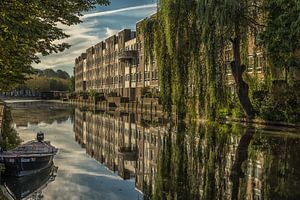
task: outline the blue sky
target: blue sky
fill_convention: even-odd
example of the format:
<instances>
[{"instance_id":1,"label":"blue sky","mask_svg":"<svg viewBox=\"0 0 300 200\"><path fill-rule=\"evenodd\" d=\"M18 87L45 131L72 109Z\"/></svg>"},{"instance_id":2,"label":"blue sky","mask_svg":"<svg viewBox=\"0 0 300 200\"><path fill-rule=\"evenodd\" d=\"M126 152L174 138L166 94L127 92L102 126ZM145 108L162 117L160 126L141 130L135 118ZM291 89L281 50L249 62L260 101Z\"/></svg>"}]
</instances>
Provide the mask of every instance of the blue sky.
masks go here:
<instances>
[{"instance_id":1,"label":"blue sky","mask_svg":"<svg viewBox=\"0 0 300 200\"><path fill-rule=\"evenodd\" d=\"M41 57L42 62L37 65L34 65L35 68L44 69L49 68L66 70L69 74L73 74L74 60L89 47L99 42L109 36L125 28L130 28L135 30L135 23L140 20L152 14L156 11L156 0L110 0L111 4L107 7L99 6L87 13L82 17L83 23L75 26L67 27L63 27L66 33L71 36L63 41L67 42L73 46L64 52L50 55L45 57Z\"/></svg>"}]
</instances>

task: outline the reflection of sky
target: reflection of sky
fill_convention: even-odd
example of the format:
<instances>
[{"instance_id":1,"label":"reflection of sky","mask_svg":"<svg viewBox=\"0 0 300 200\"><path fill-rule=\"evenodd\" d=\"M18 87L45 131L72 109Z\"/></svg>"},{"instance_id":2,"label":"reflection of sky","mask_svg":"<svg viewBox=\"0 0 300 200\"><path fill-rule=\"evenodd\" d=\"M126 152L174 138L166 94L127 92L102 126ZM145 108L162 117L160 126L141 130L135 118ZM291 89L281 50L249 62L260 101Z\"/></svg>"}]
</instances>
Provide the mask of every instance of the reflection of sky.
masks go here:
<instances>
[{"instance_id":1,"label":"reflection of sky","mask_svg":"<svg viewBox=\"0 0 300 200\"><path fill-rule=\"evenodd\" d=\"M111 5L107 7L99 6L95 9L85 14L82 19L84 23L70 27L63 27L70 36L70 38L63 40L73 45L70 49L58 54L53 54L43 58L41 63L34 66L37 68L48 68L61 69L65 70L71 74L73 73L74 60L89 47L96 44L107 37L112 35L125 28L135 29L136 22L148 16L156 11L156 0L110 0Z\"/></svg>"},{"instance_id":2,"label":"reflection of sky","mask_svg":"<svg viewBox=\"0 0 300 200\"><path fill-rule=\"evenodd\" d=\"M40 131L45 132L45 139L50 140L53 145L60 149L54 160L56 166L58 166L58 174L54 182L51 182L43 192L44 198L46 200L88 200L92 199L111 200L132 200L141 199L141 195L135 190L134 181L125 181L120 178L108 170L102 165L88 156L75 140L75 135L73 131L73 125L70 120L68 120L59 124L55 122L51 124L46 124L44 123L36 125L30 125L26 128L23 127L17 130L24 141L32 140L36 136L36 132Z\"/></svg>"}]
</instances>

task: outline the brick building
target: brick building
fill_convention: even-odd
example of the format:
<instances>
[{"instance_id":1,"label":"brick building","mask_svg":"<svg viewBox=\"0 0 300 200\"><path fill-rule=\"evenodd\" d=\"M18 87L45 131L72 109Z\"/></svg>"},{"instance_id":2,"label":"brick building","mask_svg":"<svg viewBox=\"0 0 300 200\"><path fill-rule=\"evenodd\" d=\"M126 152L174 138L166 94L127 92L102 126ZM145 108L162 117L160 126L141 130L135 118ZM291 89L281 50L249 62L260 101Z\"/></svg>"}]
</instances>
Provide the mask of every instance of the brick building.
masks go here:
<instances>
[{"instance_id":1,"label":"brick building","mask_svg":"<svg viewBox=\"0 0 300 200\"><path fill-rule=\"evenodd\" d=\"M155 62L145 63L144 50L144 40L142 28L142 20L136 24L136 28L137 32L127 29L121 30L118 34L111 36L105 40L89 48L75 60L75 66L74 70L75 76L75 92L87 92L92 90L107 95L113 96L126 97L132 101L142 96L142 88L146 88L151 91L156 91L159 89L158 78L158 71Z\"/></svg>"}]
</instances>

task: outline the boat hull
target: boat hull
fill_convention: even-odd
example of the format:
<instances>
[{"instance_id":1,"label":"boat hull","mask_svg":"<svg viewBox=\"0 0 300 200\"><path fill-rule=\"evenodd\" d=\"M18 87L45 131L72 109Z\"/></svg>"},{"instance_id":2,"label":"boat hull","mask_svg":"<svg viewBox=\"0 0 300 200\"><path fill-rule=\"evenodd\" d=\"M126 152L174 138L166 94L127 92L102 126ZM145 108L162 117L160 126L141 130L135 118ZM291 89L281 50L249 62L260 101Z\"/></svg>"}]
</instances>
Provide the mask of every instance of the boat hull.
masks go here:
<instances>
[{"instance_id":1,"label":"boat hull","mask_svg":"<svg viewBox=\"0 0 300 200\"><path fill-rule=\"evenodd\" d=\"M2 188L1 188L4 195L9 199L16 199L14 200L23 199L39 199L37 198L33 198L37 195L42 192L42 190L46 187L49 182L54 181L57 171L57 167L53 165L53 162L51 165L37 173L22 177L16 177L4 176L2 180Z\"/></svg>"},{"instance_id":2,"label":"boat hull","mask_svg":"<svg viewBox=\"0 0 300 200\"><path fill-rule=\"evenodd\" d=\"M53 160L53 155L49 155L41 156L42 155L37 156L31 155L30 157L26 156L20 157L7 157L3 158L2 162L4 163L5 167L5 174L7 175L19 177L25 176L38 173L52 164Z\"/></svg>"}]
</instances>

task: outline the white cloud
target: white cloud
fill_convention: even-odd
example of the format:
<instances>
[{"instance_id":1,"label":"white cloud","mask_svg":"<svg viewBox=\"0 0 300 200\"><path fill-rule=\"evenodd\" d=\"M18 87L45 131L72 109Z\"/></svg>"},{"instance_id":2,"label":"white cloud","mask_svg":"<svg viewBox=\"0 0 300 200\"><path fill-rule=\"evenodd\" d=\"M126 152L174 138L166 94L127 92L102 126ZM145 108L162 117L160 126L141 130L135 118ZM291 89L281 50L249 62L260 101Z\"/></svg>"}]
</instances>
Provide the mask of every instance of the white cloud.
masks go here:
<instances>
[{"instance_id":1,"label":"white cloud","mask_svg":"<svg viewBox=\"0 0 300 200\"><path fill-rule=\"evenodd\" d=\"M105 32L106 37L112 36L113 35L117 33L118 33L119 29L112 29L108 27L106 27L106 34Z\"/></svg>"},{"instance_id":2,"label":"white cloud","mask_svg":"<svg viewBox=\"0 0 300 200\"><path fill-rule=\"evenodd\" d=\"M114 10L106 11L95 13L87 14L83 16L83 19L86 18L101 16L106 16L118 13L131 11L143 9L150 8L156 8L157 6L157 4L149 4L147 5L138 6L123 8Z\"/></svg>"},{"instance_id":3,"label":"white cloud","mask_svg":"<svg viewBox=\"0 0 300 200\"><path fill-rule=\"evenodd\" d=\"M98 43L99 42L125 28L130 28L135 29L135 23L141 19L146 17L156 11L156 4L150 4L148 5L138 6L119 9L88 14L82 17L83 23L73 26L65 26L59 25L60 28L63 28L66 33L70 35L70 37L63 40L63 42L66 42L72 45L70 49L68 49L63 52L55 54L50 55L45 57L41 57L42 62L34 66L35 68L44 69L48 68L63 69L72 74L73 70L74 62L75 58L79 56L88 48Z\"/></svg>"}]
</instances>

